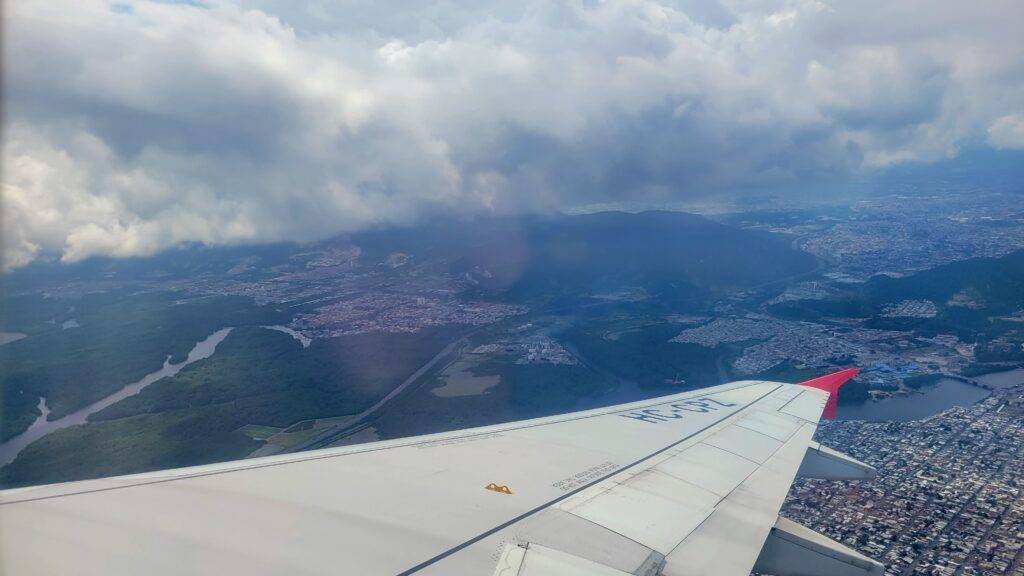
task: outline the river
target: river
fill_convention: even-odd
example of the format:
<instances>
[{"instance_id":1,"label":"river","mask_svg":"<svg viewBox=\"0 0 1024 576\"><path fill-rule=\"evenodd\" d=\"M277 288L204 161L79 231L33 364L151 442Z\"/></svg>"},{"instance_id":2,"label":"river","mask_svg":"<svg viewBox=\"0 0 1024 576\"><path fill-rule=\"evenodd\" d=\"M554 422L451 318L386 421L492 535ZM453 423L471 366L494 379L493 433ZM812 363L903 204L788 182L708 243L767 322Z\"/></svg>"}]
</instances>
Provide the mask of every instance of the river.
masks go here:
<instances>
[{"instance_id":1,"label":"river","mask_svg":"<svg viewBox=\"0 0 1024 576\"><path fill-rule=\"evenodd\" d=\"M26 334L17 332L0 332L0 346L19 340L26 337Z\"/></svg>"},{"instance_id":2,"label":"river","mask_svg":"<svg viewBox=\"0 0 1024 576\"><path fill-rule=\"evenodd\" d=\"M1024 368L1019 368L1013 370L991 373L976 377L973 379L981 383L996 389L1003 388L1007 388L1019 385L1024 384Z\"/></svg>"},{"instance_id":3,"label":"river","mask_svg":"<svg viewBox=\"0 0 1024 576\"><path fill-rule=\"evenodd\" d=\"M0 445L0 467L10 463L23 449L36 440L54 431L71 426L86 423L88 416L119 401L138 393L147 386L163 378L175 375L183 368L189 364L212 356L218 346L226 337L232 328L225 328L215 332L195 345L184 361L176 364L170 363L170 355L165 361L163 367L126 386L115 393L59 419L48 421L47 416L50 411L46 405L44 398L40 398L39 408L42 413L25 432Z\"/></svg>"},{"instance_id":4,"label":"river","mask_svg":"<svg viewBox=\"0 0 1024 576\"><path fill-rule=\"evenodd\" d=\"M274 325L270 326L262 326L262 328L278 331L291 335L296 340L300 342L303 348L307 348L312 342L312 338L308 337L293 329L282 325Z\"/></svg>"},{"instance_id":5,"label":"river","mask_svg":"<svg viewBox=\"0 0 1024 576\"><path fill-rule=\"evenodd\" d=\"M838 405L837 420L895 421L902 421L922 419L939 413L954 406L969 406L987 397L989 392L979 387L948 378L944 378L933 385L924 387L906 396L894 396L875 401Z\"/></svg>"}]
</instances>

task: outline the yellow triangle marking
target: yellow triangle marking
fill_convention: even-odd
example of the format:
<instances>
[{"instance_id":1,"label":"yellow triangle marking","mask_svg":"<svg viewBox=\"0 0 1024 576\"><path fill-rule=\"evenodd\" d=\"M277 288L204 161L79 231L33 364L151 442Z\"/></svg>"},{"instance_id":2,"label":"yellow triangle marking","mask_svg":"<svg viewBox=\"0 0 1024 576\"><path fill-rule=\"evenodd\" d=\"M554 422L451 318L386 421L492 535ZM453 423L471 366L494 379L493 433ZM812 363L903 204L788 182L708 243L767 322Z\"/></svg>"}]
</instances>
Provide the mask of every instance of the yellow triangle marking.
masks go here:
<instances>
[{"instance_id":1,"label":"yellow triangle marking","mask_svg":"<svg viewBox=\"0 0 1024 576\"><path fill-rule=\"evenodd\" d=\"M511 489L505 485L498 485L494 483L489 483L485 488L485 489L504 494L508 494L511 495L512 493Z\"/></svg>"}]
</instances>

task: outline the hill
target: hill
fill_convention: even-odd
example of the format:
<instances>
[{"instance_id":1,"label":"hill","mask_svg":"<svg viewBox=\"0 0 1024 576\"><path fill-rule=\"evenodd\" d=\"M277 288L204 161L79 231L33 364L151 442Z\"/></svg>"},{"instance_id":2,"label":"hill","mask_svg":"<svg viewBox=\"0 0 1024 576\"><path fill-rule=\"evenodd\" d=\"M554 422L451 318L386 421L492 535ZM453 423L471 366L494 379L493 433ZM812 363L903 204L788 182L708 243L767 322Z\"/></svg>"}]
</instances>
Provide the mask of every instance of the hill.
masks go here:
<instances>
[{"instance_id":1,"label":"hill","mask_svg":"<svg viewBox=\"0 0 1024 576\"><path fill-rule=\"evenodd\" d=\"M1024 251L1018 251L1000 258L975 258L944 265L903 278L876 277L869 282L865 288L867 296L876 304L882 304L899 299L926 299L941 304L960 298L972 308L981 309L991 314L1010 314L1024 306Z\"/></svg>"},{"instance_id":2,"label":"hill","mask_svg":"<svg viewBox=\"0 0 1024 576\"><path fill-rule=\"evenodd\" d=\"M352 241L363 249L366 257L381 259L391 252L408 253L419 259L434 260L475 283L481 293L516 300L563 294L592 294L624 287L640 287L657 297L688 296L726 289L749 287L815 271L817 263L811 255L793 249L786 237L728 226L694 214L655 211L638 213L608 212L590 214L435 223L414 229L377 231L355 235Z\"/></svg>"}]
</instances>

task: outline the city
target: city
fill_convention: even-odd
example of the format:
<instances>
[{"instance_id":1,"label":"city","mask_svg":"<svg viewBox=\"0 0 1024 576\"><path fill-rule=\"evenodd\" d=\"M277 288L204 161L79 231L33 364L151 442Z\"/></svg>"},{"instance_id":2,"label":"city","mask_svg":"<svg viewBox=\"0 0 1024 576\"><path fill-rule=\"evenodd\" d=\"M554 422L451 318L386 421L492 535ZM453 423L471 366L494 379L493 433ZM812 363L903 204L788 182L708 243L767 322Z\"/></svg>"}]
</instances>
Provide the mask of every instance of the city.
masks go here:
<instances>
[{"instance_id":1,"label":"city","mask_svg":"<svg viewBox=\"0 0 1024 576\"><path fill-rule=\"evenodd\" d=\"M1024 573L1024 384L1000 390L974 406L953 408L921 420L894 422L837 421L823 423L818 430L819 441L873 465L880 474L870 483L840 483L798 479L781 513L886 563L888 575L980 576L995 575L1019 576Z\"/></svg>"}]
</instances>

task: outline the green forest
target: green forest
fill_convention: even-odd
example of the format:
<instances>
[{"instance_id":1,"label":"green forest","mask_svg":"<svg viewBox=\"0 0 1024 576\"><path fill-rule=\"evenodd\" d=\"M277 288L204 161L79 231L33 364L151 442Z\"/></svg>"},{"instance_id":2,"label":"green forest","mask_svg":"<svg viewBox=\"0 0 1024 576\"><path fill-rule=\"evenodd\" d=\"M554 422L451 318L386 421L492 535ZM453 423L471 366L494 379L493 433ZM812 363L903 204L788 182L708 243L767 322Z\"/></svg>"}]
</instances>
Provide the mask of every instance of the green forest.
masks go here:
<instances>
[{"instance_id":1,"label":"green forest","mask_svg":"<svg viewBox=\"0 0 1024 576\"><path fill-rule=\"evenodd\" d=\"M51 412L49 419L56 419L101 399L159 369L168 357L172 363L183 362L194 345L223 327L274 324L284 319L282 314L269 307L258 307L248 298L228 296L181 301L172 293L126 294L113 292L61 299L38 296L12 298L5 302L6 310L18 312L7 315L4 330L29 333L33 336L0 347L0 396L4 412L0 425L0 441L19 434L41 414L37 408L40 397L44 397ZM74 326L65 329L65 321Z\"/></svg>"},{"instance_id":2,"label":"green forest","mask_svg":"<svg viewBox=\"0 0 1024 576\"><path fill-rule=\"evenodd\" d=\"M442 349L458 333L455 329L434 328L415 333L374 333L318 340L306 349L286 333L254 327L236 327L220 345L214 357L191 364L174 377L158 381L137 394L94 414L88 424L59 430L32 444L0 473L0 485L10 486L88 478L242 458L261 445L238 430L245 425L287 426L301 420L358 413L387 393Z\"/></svg>"}]
</instances>

